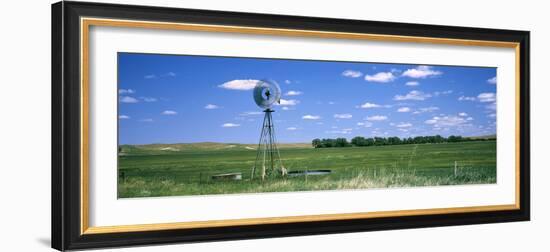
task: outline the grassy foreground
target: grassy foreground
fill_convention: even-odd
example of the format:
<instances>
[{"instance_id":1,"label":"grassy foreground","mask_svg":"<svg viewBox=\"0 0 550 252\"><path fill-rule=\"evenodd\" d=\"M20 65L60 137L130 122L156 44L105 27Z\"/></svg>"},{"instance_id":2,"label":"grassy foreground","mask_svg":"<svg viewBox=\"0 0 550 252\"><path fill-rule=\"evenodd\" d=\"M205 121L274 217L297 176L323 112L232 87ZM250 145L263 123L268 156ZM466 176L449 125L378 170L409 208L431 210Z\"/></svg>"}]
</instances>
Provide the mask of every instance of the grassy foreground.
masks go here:
<instances>
[{"instance_id":1,"label":"grassy foreground","mask_svg":"<svg viewBox=\"0 0 550 252\"><path fill-rule=\"evenodd\" d=\"M359 147L315 149L306 144L284 144L280 146L283 163L288 170L306 170L329 169L333 172L329 175L292 177L263 180L250 180L250 172L254 162L256 151L254 145L212 143L159 145L123 146L119 159L118 198L138 197L216 194L273 192L400 187L496 183L496 141L481 141L475 142ZM244 179L238 181L212 181L211 176L215 174L241 172Z\"/></svg>"}]
</instances>

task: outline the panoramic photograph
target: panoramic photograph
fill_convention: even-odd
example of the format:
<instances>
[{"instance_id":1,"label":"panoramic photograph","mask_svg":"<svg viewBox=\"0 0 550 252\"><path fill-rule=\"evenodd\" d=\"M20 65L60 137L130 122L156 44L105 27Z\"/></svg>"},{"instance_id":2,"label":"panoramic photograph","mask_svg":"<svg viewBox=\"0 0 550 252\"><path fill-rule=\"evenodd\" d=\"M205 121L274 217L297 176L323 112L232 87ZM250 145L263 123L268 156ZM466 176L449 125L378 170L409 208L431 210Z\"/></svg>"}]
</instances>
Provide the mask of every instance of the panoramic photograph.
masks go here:
<instances>
[{"instance_id":1,"label":"panoramic photograph","mask_svg":"<svg viewBox=\"0 0 550 252\"><path fill-rule=\"evenodd\" d=\"M496 95L497 87L496 67L482 67L309 60L131 53L119 52L118 60L118 198L285 192L333 190L358 190L480 184L496 184Z\"/></svg>"}]
</instances>

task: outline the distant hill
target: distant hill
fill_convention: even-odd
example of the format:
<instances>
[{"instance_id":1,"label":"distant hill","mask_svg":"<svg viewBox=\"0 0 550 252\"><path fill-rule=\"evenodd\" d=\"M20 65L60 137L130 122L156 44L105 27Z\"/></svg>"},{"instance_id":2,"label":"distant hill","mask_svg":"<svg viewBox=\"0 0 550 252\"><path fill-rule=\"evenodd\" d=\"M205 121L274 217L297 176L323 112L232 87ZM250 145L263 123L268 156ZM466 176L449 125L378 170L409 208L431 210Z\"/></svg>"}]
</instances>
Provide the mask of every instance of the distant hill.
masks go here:
<instances>
[{"instance_id":1,"label":"distant hill","mask_svg":"<svg viewBox=\"0 0 550 252\"><path fill-rule=\"evenodd\" d=\"M200 142L196 143L186 143L164 144L157 144L135 145L120 145L121 153L130 153L134 154L147 153L147 154L176 152L185 151L198 151L203 150L207 151L226 150L243 150L256 151L257 147L257 144L249 144L229 143L207 142ZM289 148L312 148L311 143L283 143L277 145L280 149Z\"/></svg>"}]
</instances>

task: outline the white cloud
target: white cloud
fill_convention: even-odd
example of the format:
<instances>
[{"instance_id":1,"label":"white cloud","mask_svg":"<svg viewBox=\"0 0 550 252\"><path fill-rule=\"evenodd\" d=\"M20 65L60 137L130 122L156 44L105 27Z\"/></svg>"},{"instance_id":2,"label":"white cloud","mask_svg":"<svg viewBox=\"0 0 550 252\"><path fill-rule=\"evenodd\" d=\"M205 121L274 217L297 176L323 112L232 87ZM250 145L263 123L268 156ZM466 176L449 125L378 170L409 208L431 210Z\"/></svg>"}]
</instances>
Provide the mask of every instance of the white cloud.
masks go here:
<instances>
[{"instance_id":1,"label":"white cloud","mask_svg":"<svg viewBox=\"0 0 550 252\"><path fill-rule=\"evenodd\" d=\"M119 102L124 103L138 103L139 101L139 100L133 97L127 96L123 96L119 98Z\"/></svg>"},{"instance_id":2,"label":"white cloud","mask_svg":"<svg viewBox=\"0 0 550 252\"><path fill-rule=\"evenodd\" d=\"M366 120L371 121L383 121L388 119L387 116L379 115L373 115L375 116L370 116L366 118Z\"/></svg>"},{"instance_id":3,"label":"white cloud","mask_svg":"<svg viewBox=\"0 0 550 252\"><path fill-rule=\"evenodd\" d=\"M238 127L240 126L240 124L230 123L225 123L221 126L225 128Z\"/></svg>"},{"instance_id":4,"label":"white cloud","mask_svg":"<svg viewBox=\"0 0 550 252\"><path fill-rule=\"evenodd\" d=\"M412 124L410 123L400 123L394 126L400 128L405 128L412 127Z\"/></svg>"},{"instance_id":5,"label":"white cloud","mask_svg":"<svg viewBox=\"0 0 550 252\"><path fill-rule=\"evenodd\" d=\"M286 106L294 106L298 104L300 102L297 100L290 100L280 99L279 103L275 105Z\"/></svg>"},{"instance_id":6,"label":"white cloud","mask_svg":"<svg viewBox=\"0 0 550 252\"><path fill-rule=\"evenodd\" d=\"M153 119L149 118L145 118L145 119L138 120L141 122L153 122Z\"/></svg>"},{"instance_id":7,"label":"white cloud","mask_svg":"<svg viewBox=\"0 0 550 252\"><path fill-rule=\"evenodd\" d=\"M176 75L176 73L172 72L168 72L163 74L158 75L154 74L145 75L144 78L147 79L153 79L161 77L163 78L166 77L175 77Z\"/></svg>"},{"instance_id":8,"label":"white cloud","mask_svg":"<svg viewBox=\"0 0 550 252\"><path fill-rule=\"evenodd\" d=\"M351 119L352 117L352 115L350 114L334 114L334 118L341 119Z\"/></svg>"},{"instance_id":9,"label":"white cloud","mask_svg":"<svg viewBox=\"0 0 550 252\"><path fill-rule=\"evenodd\" d=\"M139 98L146 102L156 102L157 100L156 98L150 97L141 97Z\"/></svg>"},{"instance_id":10,"label":"white cloud","mask_svg":"<svg viewBox=\"0 0 550 252\"><path fill-rule=\"evenodd\" d=\"M172 110L166 110L161 113L163 115L177 115L177 112Z\"/></svg>"},{"instance_id":11,"label":"white cloud","mask_svg":"<svg viewBox=\"0 0 550 252\"><path fill-rule=\"evenodd\" d=\"M402 108L398 108L397 111L398 112L403 112L401 113L405 112L409 112L412 110L408 107L400 107Z\"/></svg>"},{"instance_id":12,"label":"white cloud","mask_svg":"<svg viewBox=\"0 0 550 252\"><path fill-rule=\"evenodd\" d=\"M321 117L317 115L311 115L307 114L309 115L304 115L302 118L302 119L307 120L317 120L321 119Z\"/></svg>"},{"instance_id":13,"label":"white cloud","mask_svg":"<svg viewBox=\"0 0 550 252\"><path fill-rule=\"evenodd\" d=\"M490 118L496 118L496 113L492 113L490 114L486 115Z\"/></svg>"},{"instance_id":14,"label":"white cloud","mask_svg":"<svg viewBox=\"0 0 550 252\"><path fill-rule=\"evenodd\" d=\"M407 86L416 86L420 85L420 83L416 81L409 81L404 84Z\"/></svg>"},{"instance_id":15,"label":"white cloud","mask_svg":"<svg viewBox=\"0 0 550 252\"><path fill-rule=\"evenodd\" d=\"M359 122L358 121L357 126L360 126L367 127L367 128L372 126L374 124L370 122Z\"/></svg>"},{"instance_id":16,"label":"white cloud","mask_svg":"<svg viewBox=\"0 0 550 252\"><path fill-rule=\"evenodd\" d=\"M431 95L429 94L427 94L421 91L415 90L411 91L408 94L404 95L396 95L394 96L394 100L424 100L431 97Z\"/></svg>"},{"instance_id":17,"label":"white cloud","mask_svg":"<svg viewBox=\"0 0 550 252\"><path fill-rule=\"evenodd\" d=\"M331 101L328 102L329 105L332 105L337 104L335 102Z\"/></svg>"},{"instance_id":18,"label":"white cloud","mask_svg":"<svg viewBox=\"0 0 550 252\"><path fill-rule=\"evenodd\" d=\"M290 84L293 82L289 80L285 80L285 82L284 80L285 84Z\"/></svg>"},{"instance_id":19,"label":"white cloud","mask_svg":"<svg viewBox=\"0 0 550 252\"><path fill-rule=\"evenodd\" d=\"M247 80L234 80L227 82L224 83L218 86L218 87L231 90L250 90L254 89L254 88L258 82L261 82L258 80L249 79Z\"/></svg>"},{"instance_id":20,"label":"white cloud","mask_svg":"<svg viewBox=\"0 0 550 252\"><path fill-rule=\"evenodd\" d=\"M360 108L368 109L371 108L377 108L382 107L381 105L368 102L365 103L361 105L360 104Z\"/></svg>"},{"instance_id":21,"label":"white cloud","mask_svg":"<svg viewBox=\"0 0 550 252\"><path fill-rule=\"evenodd\" d=\"M485 106L486 109L495 111L496 110L496 106L497 106L496 102L494 102Z\"/></svg>"},{"instance_id":22,"label":"white cloud","mask_svg":"<svg viewBox=\"0 0 550 252\"><path fill-rule=\"evenodd\" d=\"M477 98L481 102L494 102L496 101L496 97L495 93L480 93Z\"/></svg>"},{"instance_id":23,"label":"white cloud","mask_svg":"<svg viewBox=\"0 0 550 252\"><path fill-rule=\"evenodd\" d=\"M462 96L457 99L460 101L476 101L476 99L477 98L473 97Z\"/></svg>"},{"instance_id":24,"label":"white cloud","mask_svg":"<svg viewBox=\"0 0 550 252\"><path fill-rule=\"evenodd\" d=\"M121 94L134 94L135 92L135 90L131 89L119 89L118 93Z\"/></svg>"},{"instance_id":25,"label":"white cloud","mask_svg":"<svg viewBox=\"0 0 550 252\"><path fill-rule=\"evenodd\" d=\"M349 70L347 70L342 73L342 76L346 77L355 78L361 77L364 74L359 71Z\"/></svg>"},{"instance_id":26,"label":"white cloud","mask_svg":"<svg viewBox=\"0 0 550 252\"><path fill-rule=\"evenodd\" d=\"M433 112L439 110L439 107L433 106L429 106L431 107L425 107L421 108L414 112L414 114L417 114L429 112Z\"/></svg>"},{"instance_id":27,"label":"white cloud","mask_svg":"<svg viewBox=\"0 0 550 252\"><path fill-rule=\"evenodd\" d=\"M130 119L130 117L126 115L120 115L119 114L118 119Z\"/></svg>"},{"instance_id":28,"label":"white cloud","mask_svg":"<svg viewBox=\"0 0 550 252\"><path fill-rule=\"evenodd\" d=\"M380 72L373 75L365 75L365 80L371 82L387 83L392 81L396 79L396 75L395 77L392 72Z\"/></svg>"},{"instance_id":29,"label":"white cloud","mask_svg":"<svg viewBox=\"0 0 550 252\"><path fill-rule=\"evenodd\" d=\"M432 125L436 128L444 128L448 127L461 126L467 123L467 119L463 117L455 116L436 116L431 119L425 121L426 124Z\"/></svg>"},{"instance_id":30,"label":"white cloud","mask_svg":"<svg viewBox=\"0 0 550 252\"><path fill-rule=\"evenodd\" d=\"M439 110L439 107L433 106L429 106L431 107L426 107L420 108L420 111L423 112L433 112Z\"/></svg>"},{"instance_id":31,"label":"white cloud","mask_svg":"<svg viewBox=\"0 0 550 252\"><path fill-rule=\"evenodd\" d=\"M435 95L433 96L445 95L452 94L453 92L453 90L447 90L445 91L437 91L433 93Z\"/></svg>"},{"instance_id":32,"label":"white cloud","mask_svg":"<svg viewBox=\"0 0 550 252\"><path fill-rule=\"evenodd\" d=\"M290 131L294 131L298 129L295 127L287 127L289 128L285 128Z\"/></svg>"},{"instance_id":33,"label":"white cloud","mask_svg":"<svg viewBox=\"0 0 550 252\"><path fill-rule=\"evenodd\" d=\"M497 82L497 77L495 77L497 76L493 77L487 80L488 83L491 84L496 84Z\"/></svg>"},{"instance_id":34,"label":"white cloud","mask_svg":"<svg viewBox=\"0 0 550 252\"><path fill-rule=\"evenodd\" d=\"M402 76L406 76L412 78L425 78L427 77L441 75L442 73L443 72L433 70L433 68L429 66L418 66L418 67L411 69L406 70L402 75Z\"/></svg>"},{"instance_id":35,"label":"white cloud","mask_svg":"<svg viewBox=\"0 0 550 252\"><path fill-rule=\"evenodd\" d=\"M263 112L255 111L252 111L248 112L244 112L238 115L243 116L250 116L259 115L263 114Z\"/></svg>"},{"instance_id":36,"label":"white cloud","mask_svg":"<svg viewBox=\"0 0 550 252\"><path fill-rule=\"evenodd\" d=\"M302 92L298 91L291 90L289 91L284 95L289 96L297 96L302 94Z\"/></svg>"},{"instance_id":37,"label":"white cloud","mask_svg":"<svg viewBox=\"0 0 550 252\"><path fill-rule=\"evenodd\" d=\"M346 128L344 129L338 130L326 131L326 133L331 134L351 134L352 128Z\"/></svg>"},{"instance_id":38,"label":"white cloud","mask_svg":"<svg viewBox=\"0 0 550 252\"><path fill-rule=\"evenodd\" d=\"M457 115L464 117L468 116L468 114L464 112L461 112Z\"/></svg>"},{"instance_id":39,"label":"white cloud","mask_svg":"<svg viewBox=\"0 0 550 252\"><path fill-rule=\"evenodd\" d=\"M221 108L217 105L213 104L208 104L203 108L211 110Z\"/></svg>"}]
</instances>

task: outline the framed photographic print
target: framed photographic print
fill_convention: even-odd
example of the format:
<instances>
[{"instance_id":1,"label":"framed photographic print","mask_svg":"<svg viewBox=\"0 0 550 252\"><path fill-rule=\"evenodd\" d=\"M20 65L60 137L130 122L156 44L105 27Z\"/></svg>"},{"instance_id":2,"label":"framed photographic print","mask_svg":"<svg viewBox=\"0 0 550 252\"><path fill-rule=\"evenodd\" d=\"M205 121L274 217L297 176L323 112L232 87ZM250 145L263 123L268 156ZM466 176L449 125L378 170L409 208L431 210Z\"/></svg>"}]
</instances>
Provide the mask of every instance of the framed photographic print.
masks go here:
<instances>
[{"instance_id":1,"label":"framed photographic print","mask_svg":"<svg viewBox=\"0 0 550 252\"><path fill-rule=\"evenodd\" d=\"M518 221L529 221L529 32L504 30L351 20L76 2L64 2L52 5L52 248L63 250L161 243L241 239Z\"/></svg>"}]
</instances>

